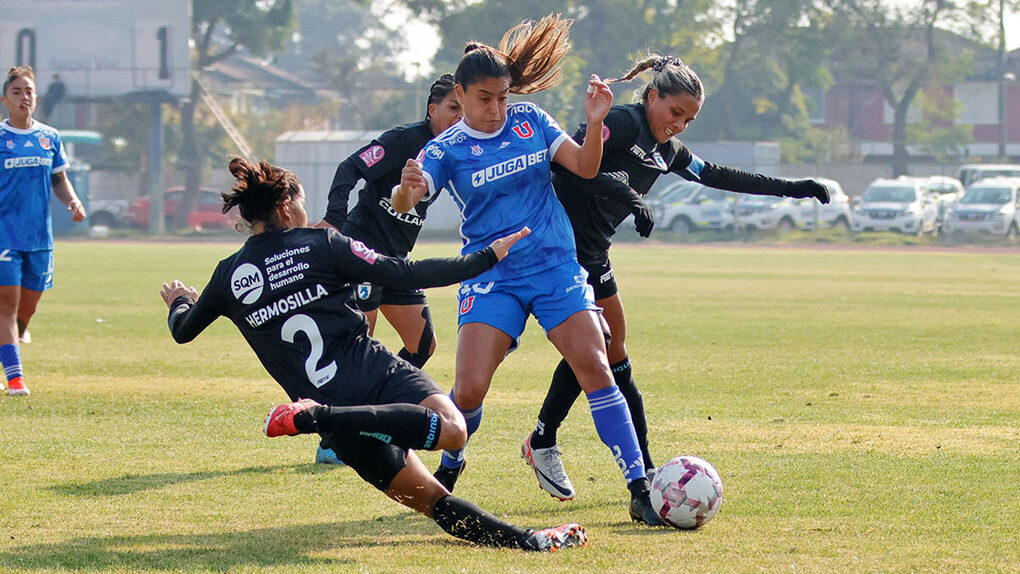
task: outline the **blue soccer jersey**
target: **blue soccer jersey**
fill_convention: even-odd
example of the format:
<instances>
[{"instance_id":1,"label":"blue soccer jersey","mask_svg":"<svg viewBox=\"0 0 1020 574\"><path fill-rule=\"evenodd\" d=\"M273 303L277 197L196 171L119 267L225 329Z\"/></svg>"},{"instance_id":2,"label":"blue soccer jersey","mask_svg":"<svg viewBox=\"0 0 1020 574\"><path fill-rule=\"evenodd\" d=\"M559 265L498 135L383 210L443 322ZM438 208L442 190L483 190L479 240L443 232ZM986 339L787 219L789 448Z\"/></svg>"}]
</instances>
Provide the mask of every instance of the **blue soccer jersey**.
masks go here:
<instances>
[{"instance_id":1,"label":"blue soccer jersey","mask_svg":"<svg viewBox=\"0 0 1020 574\"><path fill-rule=\"evenodd\" d=\"M68 166L57 130L35 120L29 129L19 129L11 126L5 119L0 125L0 248L22 251L33 251L53 249L52 227L49 211L49 201L52 190L51 175L65 171Z\"/></svg>"},{"instance_id":2,"label":"blue soccer jersey","mask_svg":"<svg viewBox=\"0 0 1020 574\"><path fill-rule=\"evenodd\" d=\"M569 137L548 114L533 104L523 102L509 105L505 125L494 134L473 130L462 121L452 126L426 145L419 157L429 190L426 198L430 198L441 188L447 189L460 209L462 220L460 232L464 243L461 253L466 254L485 248L494 240L528 226L532 233L514 245L507 257L476 280L490 281L533 274L576 258L573 235L568 218L551 185L550 162L561 144Z\"/></svg>"}]
</instances>

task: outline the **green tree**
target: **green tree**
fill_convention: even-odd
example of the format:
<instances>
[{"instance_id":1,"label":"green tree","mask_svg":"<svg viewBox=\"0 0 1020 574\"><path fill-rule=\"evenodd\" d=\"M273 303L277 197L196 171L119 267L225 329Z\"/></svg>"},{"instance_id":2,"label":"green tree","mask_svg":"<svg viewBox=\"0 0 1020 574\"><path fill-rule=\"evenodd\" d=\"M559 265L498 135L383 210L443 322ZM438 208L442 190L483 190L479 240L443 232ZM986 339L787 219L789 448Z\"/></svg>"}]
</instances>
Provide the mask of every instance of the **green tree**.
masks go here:
<instances>
[{"instance_id":1,"label":"green tree","mask_svg":"<svg viewBox=\"0 0 1020 574\"><path fill-rule=\"evenodd\" d=\"M264 55L283 46L294 27L294 8L291 0L194 0L192 30L194 69L199 73L213 64L229 57L244 49L256 55ZM187 214L196 206L202 174L213 148L196 129L196 112L201 96L199 83L193 80L190 96L180 108L181 144L179 162L184 169L186 190L184 204L178 211L173 226L184 226Z\"/></svg>"},{"instance_id":2,"label":"green tree","mask_svg":"<svg viewBox=\"0 0 1020 574\"><path fill-rule=\"evenodd\" d=\"M891 137L893 146L893 176L906 174L909 157L908 112L920 93L938 78L938 83L949 84L966 77L970 55L968 49L960 44L949 45L947 36L938 29L967 18L969 13L966 5L948 0L921 0L917 6L903 7L881 0L836 0L833 4L836 24L827 28L835 43L833 66L838 77L862 83L871 83L878 89L886 103L893 109L893 125Z\"/></svg>"}]
</instances>

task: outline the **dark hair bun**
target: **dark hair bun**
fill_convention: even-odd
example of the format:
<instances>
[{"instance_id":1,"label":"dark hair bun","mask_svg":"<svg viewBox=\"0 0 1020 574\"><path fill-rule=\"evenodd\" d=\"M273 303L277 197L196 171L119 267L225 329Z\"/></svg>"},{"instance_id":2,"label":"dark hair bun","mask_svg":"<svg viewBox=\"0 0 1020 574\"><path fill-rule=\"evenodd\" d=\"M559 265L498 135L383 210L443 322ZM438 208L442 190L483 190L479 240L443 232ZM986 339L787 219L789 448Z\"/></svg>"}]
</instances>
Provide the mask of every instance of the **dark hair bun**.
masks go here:
<instances>
[{"instance_id":1,"label":"dark hair bun","mask_svg":"<svg viewBox=\"0 0 1020 574\"><path fill-rule=\"evenodd\" d=\"M483 43L472 41L467 43L466 48L465 46L464 54L467 54L476 50L486 47Z\"/></svg>"}]
</instances>

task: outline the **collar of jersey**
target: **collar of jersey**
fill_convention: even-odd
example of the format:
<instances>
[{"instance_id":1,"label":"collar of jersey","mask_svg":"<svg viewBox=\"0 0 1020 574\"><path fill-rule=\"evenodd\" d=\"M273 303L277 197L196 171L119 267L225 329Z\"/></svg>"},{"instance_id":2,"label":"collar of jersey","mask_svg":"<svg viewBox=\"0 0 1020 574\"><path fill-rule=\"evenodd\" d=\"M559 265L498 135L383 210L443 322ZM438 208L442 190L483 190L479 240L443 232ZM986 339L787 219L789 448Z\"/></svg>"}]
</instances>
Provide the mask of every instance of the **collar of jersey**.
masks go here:
<instances>
[{"instance_id":1,"label":"collar of jersey","mask_svg":"<svg viewBox=\"0 0 1020 574\"><path fill-rule=\"evenodd\" d=\"M507 125L508 118L505 118L503 124L494 132L489 133L476 130L467 125L463 118L459 123L462 130L470 137L483 140L488 139L492 139L501 135Z\"/></svg>"},{"instance_id":2,"label":"collar of jersey","mask_svg":"<svg viewBox=\"0 0 1020 574\"><path fill-rule=\"evenodd\" d=\"M38 127L39 123L34 118L28 129L22 129L14 127L10 124L8 119L4 119L0 127L12 133L25 135L33 133Z\"/></svg>"}]
</instances>

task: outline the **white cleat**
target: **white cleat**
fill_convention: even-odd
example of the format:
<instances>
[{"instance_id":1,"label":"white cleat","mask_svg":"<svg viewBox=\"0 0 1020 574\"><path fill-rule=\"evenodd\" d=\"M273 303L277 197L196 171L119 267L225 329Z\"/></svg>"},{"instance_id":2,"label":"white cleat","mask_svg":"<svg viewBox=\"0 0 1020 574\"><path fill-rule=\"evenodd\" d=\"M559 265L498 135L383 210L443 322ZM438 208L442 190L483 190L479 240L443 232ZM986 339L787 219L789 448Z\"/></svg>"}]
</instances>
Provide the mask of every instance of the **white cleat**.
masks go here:
<instances>
[{"instance_id":1,"label":"white cleat","mask_svg":"<svg viewBox=\"0 0 1020 574\"><path fill-rule=\"evenodd\" d=\"M530 444L530 433L522 445L521 455L533 469L538 480L540 487L553 497L563 501L572 500L576 494L573 486L564 469L561 458L563 454L557 446L546 448L532 448Z\"/></svg>"}]
</instances>

